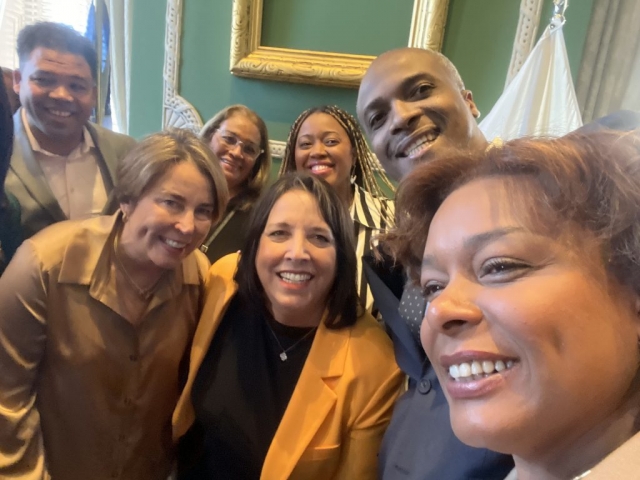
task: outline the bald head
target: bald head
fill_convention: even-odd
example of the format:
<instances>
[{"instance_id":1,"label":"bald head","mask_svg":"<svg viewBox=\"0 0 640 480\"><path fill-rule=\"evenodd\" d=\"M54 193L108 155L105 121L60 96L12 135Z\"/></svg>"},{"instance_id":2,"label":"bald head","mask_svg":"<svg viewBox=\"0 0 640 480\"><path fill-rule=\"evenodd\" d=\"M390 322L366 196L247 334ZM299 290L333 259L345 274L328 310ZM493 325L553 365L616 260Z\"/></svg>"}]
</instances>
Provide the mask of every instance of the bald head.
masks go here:
<instances>
[{"instance_id":1,"label":"bald head","mask_svg":"<svg viewBox=\"0 0 640 480\"><path fill-rule=\"evenodd\" d=\"M371 142L373 149L389 175L397 180L401 179L413 169L417 163L424 162L448 153L453 149L468 148L485 148L487 143L476 122L479 112L473 100L471 92L465 89L464 84L455 66L441 53L430 50L414 48L402 48L383 53L373 61L365 74L358 93L357 108L358 117Z\"/></svg>"}]
</instances>

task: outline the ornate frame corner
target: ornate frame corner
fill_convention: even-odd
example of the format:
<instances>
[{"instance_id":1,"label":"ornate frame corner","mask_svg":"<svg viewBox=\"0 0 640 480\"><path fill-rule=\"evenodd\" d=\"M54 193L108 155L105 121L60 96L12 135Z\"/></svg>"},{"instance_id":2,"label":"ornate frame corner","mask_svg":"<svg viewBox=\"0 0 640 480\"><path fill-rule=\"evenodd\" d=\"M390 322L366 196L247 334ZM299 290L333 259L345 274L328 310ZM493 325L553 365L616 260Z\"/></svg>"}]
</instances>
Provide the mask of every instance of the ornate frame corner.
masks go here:
<instances>
[{"instance_id":1,"label":"ornate frame corner","mask_svg":"<svg viewBox=\"0 0 640 480\"><path fill-rule=\"evenodd\" d=\"M358 86L374 56L347 54L260 46L263 5L263 0L234 0L233 4L230 60L230 70L232 74L242 77L329 86L348 87L354 88ZM408 46L437 50L441 49L446 21L449 0L414 0L410 32Z\"/></svg>"},{"instance_id":2,"label":"ornate frame corner","mask_svg":"<svg viewBox=\"0 0 640 480\"><path fill-rule=\"evenodd\" d=\"M163 74L163 96L162 129L174 127L188 129L198 134L203 125L202 119L193 105L179 95L180 45L182 22L182 6L183 0L167 0L165 42Z\"/></svg>"},{"instance_id":3,"label":"ornate frame corner","mask_svg":"<svg viewBox=\"0 0 640 480\"><path fill-rule=\"evenodd\" d=\"M193 105L179 95L180 45L182 22L183 0L167 0L165 43L163 74L163 97L162 128L186 128L198 134L204 124L202 119ZM285 142L275 141L270 141L271 156L278 158L282 158L284 154Z\"/></svg>"}]
</instances>

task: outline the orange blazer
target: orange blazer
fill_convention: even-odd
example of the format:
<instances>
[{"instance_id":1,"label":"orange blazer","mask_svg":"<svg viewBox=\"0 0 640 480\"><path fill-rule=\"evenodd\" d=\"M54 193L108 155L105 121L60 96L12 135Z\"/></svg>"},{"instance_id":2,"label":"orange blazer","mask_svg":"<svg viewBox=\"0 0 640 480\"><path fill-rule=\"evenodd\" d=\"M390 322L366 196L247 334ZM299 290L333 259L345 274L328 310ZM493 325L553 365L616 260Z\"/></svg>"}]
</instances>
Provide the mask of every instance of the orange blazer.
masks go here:
<instances>
[{"instance_id":1,"label":"orange blazer","mask_svg":"<svg viewBox=\"0 0 640 480\"><path fill-rule=\"evenodd\" d=\"M327 480L332 479L357 480L378 479L377 456L383 434L390 420L394 403L402 388L403 376L395 362L391 340L369 314L364 314L352 327L334 331L320 325L292 396L265 458L261 475L261 480ZM206 283L206 298L203 312L192 346L188 379L173 417L173 432L175 441L185 434L194 421L194 411L191 402L191 393L195 377L209 347L214 334L237 288L233 278L239 254L231 254L221 259L211 267Z\"/></svg>"}]
</instances>

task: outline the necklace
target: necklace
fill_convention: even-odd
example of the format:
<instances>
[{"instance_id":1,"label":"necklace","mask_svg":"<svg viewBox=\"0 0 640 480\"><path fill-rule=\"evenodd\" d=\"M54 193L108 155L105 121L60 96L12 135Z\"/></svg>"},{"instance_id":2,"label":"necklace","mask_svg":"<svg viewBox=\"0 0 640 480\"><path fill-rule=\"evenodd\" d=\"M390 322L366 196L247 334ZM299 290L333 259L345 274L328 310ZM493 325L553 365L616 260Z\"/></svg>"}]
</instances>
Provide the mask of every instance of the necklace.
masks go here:
<instances>
[{"instance_id":1,"label":"necklace","mask_svg":"<svg viewBox=\"0 0 640 480\"><path fill-rule=\"evenodd\" d=\"M588 470L579 475L572 478L574 479L571 480L580 480L586 478L591 472L591 470Z\"/></svg>"},{"instance_id":2,"label":"necklace","mask_svg":"<svg viewBox=\"0 0 640 480\"><path fill-rule=\"evenodd\" d=\"M114 257L116 265L123 274L126 280L134 289L139 297L145 301L149 301L152 296L162 277L162 274L158 278L149 288L145 289L141 288L133 279L125 267L118 254L119 238L118 235L114 242Z\"/></svg>"},{"instance_id":3,"label":"necklace","mask_svg":"<svg viewBox=\"0 0 640 480\"><path fill-rule=\"evenodd\" d=\"M288 359L287 352L290 352L292 350L313 333L318 327L314 327L302 337L298 340L292 345L285 349L284 349L277 336L275 332L269 324L267 320L266 322L267 326L269 330L272 334L278 346L282 351L279 355L282 362L284 362Z\"/></svg>"},{"instance_id":4,"label":"necklace","mask_svg":"<svg viewBox=\"0 0 640 480\"><path fill-rule=\"evenodd\" d=\"M200 248L201 251L206 254L208 250L210 245L213 241L227 224L231 220L235 214L235 210L232 210L220 223L211 234L204 244L201 245Z\"/></svg>"}]
</instances>

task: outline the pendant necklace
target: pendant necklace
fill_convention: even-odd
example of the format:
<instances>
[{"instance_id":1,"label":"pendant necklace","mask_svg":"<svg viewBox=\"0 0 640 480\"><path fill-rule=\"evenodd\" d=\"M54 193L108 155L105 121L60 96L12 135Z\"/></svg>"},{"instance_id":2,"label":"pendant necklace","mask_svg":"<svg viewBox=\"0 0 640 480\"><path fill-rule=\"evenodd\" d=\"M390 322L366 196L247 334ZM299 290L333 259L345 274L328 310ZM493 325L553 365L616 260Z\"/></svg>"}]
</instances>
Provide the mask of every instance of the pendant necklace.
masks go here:
<instances>
[{"instance_id":1,"label":"pendant necklace","mask_svg":"<svg viewBox=\"0 0 640 480\"><path fill-rule=\"evenodd\" d=\"M133 287L139 297L145 301L149 301L153 295L155 290L159 283L162 278L162 274L149 288L145 289L141 288L133 279L125 267L118 254L119 239L117 236L114 242L114 257L117 268L122 272L124 276L126 281Z\"/></svg>"},{"instance_id":2,"label":"pendant necklace","mask_svg":"<svg viewBox=\"0 0 640 480\"><path fill-rule=\"evenodd\" d=\"M314 332L316 331L317 327L314 327L292 345L285 349L282 345L277 336L275 332L269 324L267 320L266 323L269 330L272 334L279 348L282 350L279 356L282 362L285 362L288 358L287 352L291 351Z\"/></svg>"}]
</instances>

